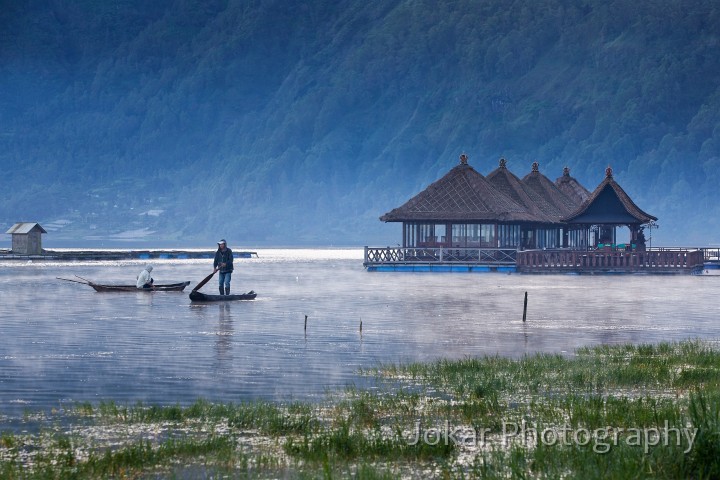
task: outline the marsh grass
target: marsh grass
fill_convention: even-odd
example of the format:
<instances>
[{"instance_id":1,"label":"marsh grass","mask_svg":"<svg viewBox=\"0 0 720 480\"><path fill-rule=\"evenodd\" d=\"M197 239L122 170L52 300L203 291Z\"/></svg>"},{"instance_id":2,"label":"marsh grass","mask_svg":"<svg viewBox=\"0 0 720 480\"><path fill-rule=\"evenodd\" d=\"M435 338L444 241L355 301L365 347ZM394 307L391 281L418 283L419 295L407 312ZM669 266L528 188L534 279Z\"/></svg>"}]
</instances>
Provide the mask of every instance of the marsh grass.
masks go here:
<instances>
[{"instance_id":1,"label":"marsh grass","mask_svg":"<svg viewBox=\"0 0 720 480\"><path fill-rule=\"evenodd\" d=\"M290 456L313 462L325 462L331 460L354 461L358 459L371 460L379 459L397 461L410 459L417 460L425 460L448 457L454 452L455 447L453 443L442 437L433 445L421 442L411 445L399 430L392 435L384 435L379 429L369 432L354 429L349 421L336 426L311 437L306 436L301 439L290 438L285 445L285 450Z\"/></svg>"},{"instance_id":2,"label":"marsh grass","mask_svg":"<svg viewBox=\"0 0 720 480\"><path fill-rule=\"evenodd\" d=\"M261 478L362 478L371 479L407 477L483 478L720 478L720 352L711 345L697 341L652 345L601 346L578 349L573 356L541 354L516 360L498 357L471 358L455 361L443 360L428 364L384 365L364 374L376 375L381 388L370 390L349 387L316 404L256 402L221 404L200 400L190 405L119 405L112 401L65 406L49 413L29 412L23 419L40 427L22 432L0 432L0 479L117 478L177 478L225 476ZM507 422L531 425L538 429L561 426L594 432L593 442L548 445L540 441L503 443L502 435ZM692 445L684 438L656 445L633 443L629 429L698 428ZM444 425L488 433L483 445L456 443L456 438L439 428ZM410 442L420 424L423 434L433 431L434 442ZM604 450L598 432L613 432L618 441Z\"/></svg>"},{"instance_id":3,"label":"marsh grass","mask_svg":"<svg viewBox=\"0 0 720 480\"><path fill-rule=\"evenodd\" d=\"M657 345L630 345L586 347L578 349L574 357L540 354L516 360L499 357L470 358L455 361L443 360L432 363L413 363L405 365L384 365L365 373L417 382L446 391L457 397L526 394L536 395L572 392L601 393L623 389L640 394L648 390L662 390L668 393L701 387L719 388L720 384L719 354L717 348L699 341L687 341L678 343L665 343Z\"/></svg>"},{"instance_id":4,"label":"marsh grass","mask_svg":"<svg viewBox=\"0 0 720 480\"><path fill-rule=\"evenodd\" d=\"M187 460L191 462L202 458L204 462L222 465L239 463L243 454L237 451L232 437L212 437L200 440L169 440L157 446L152 445L150 441L136 441L115 449L108 449L98 452L91 452L87 458L79 459L75 453L75 442L72 438L58 434L50 445L45 445L42 453L34 456L30 468L20 462L17 457L4 460L0 465L0 477L4 479L51 479L133 477L142 473L155 472L167 469L171 462Z\"/></svg>"}]
</instances>

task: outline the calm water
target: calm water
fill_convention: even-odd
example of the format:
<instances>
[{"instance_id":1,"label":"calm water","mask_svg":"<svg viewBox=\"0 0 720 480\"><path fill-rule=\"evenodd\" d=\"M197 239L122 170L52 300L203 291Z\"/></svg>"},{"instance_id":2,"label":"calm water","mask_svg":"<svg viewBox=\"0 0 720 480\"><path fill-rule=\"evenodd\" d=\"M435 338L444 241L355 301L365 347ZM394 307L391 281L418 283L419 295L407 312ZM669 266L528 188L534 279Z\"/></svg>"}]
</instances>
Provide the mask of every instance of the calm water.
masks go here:
<instances>
[{"instance_id":1,"label":"calm water","mask_svg":"<svg viewBox=\"0 0 720 480\"><path fill-rule=\"evenodd\" d=\"M717 296L720 291L720 277L606 276L533 276L469 273L368 273L362 267L362 250L260 250L260 258L238 259L232 286L234 294L255 289L258 300L217 305L191 305L186 293L97 293L88 286L56 280L77 275L100 282L132 283L145 262L0 263L0 417L77 401L114 400L121 403L150 402L168 404L191 402L200 397L218 401L311 399L322 397L326 389L362 381L356 374L358 367L371 367L381 363L493 354L517 357L532 352L572 352L576 347L595 344L673 340L698 337L716 340L720 337ZM212 271L210 259L153 261L156 282L192 280L191 287ZM529 293L527 323L521 322L524 291ZM215 277L202 291L217 293ZM309 323L304 333L304 315Z\"/></svg>"}]
</instances>

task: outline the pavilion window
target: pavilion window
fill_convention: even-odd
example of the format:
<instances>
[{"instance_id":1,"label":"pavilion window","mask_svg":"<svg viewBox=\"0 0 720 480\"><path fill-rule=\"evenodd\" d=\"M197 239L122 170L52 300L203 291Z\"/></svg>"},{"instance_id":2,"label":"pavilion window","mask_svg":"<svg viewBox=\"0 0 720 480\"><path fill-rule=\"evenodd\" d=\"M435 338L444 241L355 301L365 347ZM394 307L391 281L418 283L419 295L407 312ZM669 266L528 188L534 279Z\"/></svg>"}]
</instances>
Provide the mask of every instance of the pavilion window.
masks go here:
<instances>
[{"instance_id":1,"label":"pavilion window","mask_svg":"<svg viewBox=\"0 0 720 480\"><path fill-rule=\"evenodd\" d=\"M481 230L481 246L487 248L492 248L497 245L497 241L495 235L495 226L490 224L483 224Z\"/></svg>"},{"instance_id":2,"label":"pavilion window","mask_svg":"<svg viewBox=\"0 0 720 480\"><path fill-rule=\"evenodd\" d=\"M417 225L414 223L408 223L404 225L404 246L409 247L413 247L417 246L416 239L416 233Z\"/></svg>"},{"instance_id":3,"label":"pavilion window","mask_svg":"<svg viewBox=\"0 0 720 480\"><path fill-rule=\"evenodd\" d=\"M560 229L544 229L544 248L557 248L559 245L559 235Z\"/></svg>"},{"instance_id":4,"label":"pavilion window","mask_svg":"<svg viewBox=\"0 0 720 480\"><path fill-rule=\"evenodd\" d=\"M576 249L582 249L587 248L588 243L587 232L586 230L576 229L571 229L568 234L568 247Z\"/></svg>"},{"instance_id":5,"label":"pavilion window","mask_svg":"<svg viewBox=\"0 0 720 480\"><path fill-rule=\"evenodd\" d=\"M537 229L537 248L556 248L559 246L560 236L560 229Z\"/></svg>"},{"instance_id":6,"label":"pavilion window","mask_svg":"<svg viewBox=\"0 0 720 480\"><path fill-rule=\"evenodd\" d=\"M498 225L498 244L500 248L512 247L517 248L520 244L520 225Z\"/></svg>"},{"instance_id":7,"label":"pavilion window","mask_svg":"<svg viewBox=\"0 0 720 480\"><path fill-rule=\"evenodd\" d=\"M445 244L447 241L447 226L444 224L436 224L435 227L435 234L437 239L440 243Z\"/></svg>"},{"instance_id":8,"label":"pavilion window","mask_svg":"<svg viewBox=\"0 0 720 480\"><path fill-rule=\"evenodd\" d=\"M452 224L452 247L465 247L467 240L468 224Z\"/></svg>"},{"instance_id":9,"label":"pavilion window","mask_svg":"<svg viewBox=\"0 0 720 480\"><path fill-rule=\"evenodd\" d=\"M421 246L427 246L431 245L435 243L434 224L420 224L418 227L418 241Z\"/></svg>"},{"instance_id":10,"label":"pavilion window","mask_svg":"<svg viewBox=\"0 0 720 480\"><path fill-rule=\"evenodd\" d=\"M477 247L481 246L481 231L485 225L477 224L472 224L468 225L469 233L468 231L469 236L468 241L468 246Z\"/></svg>"},{"instance_id":11,"label":"pavilion window","mask_svg":"<svg viewBox=\"0 0 720 480\"><path fill-rule=\"evenodd\" d=\"M446 224L415 224L408 230L413 230L412 234L410 235L416 237L408 240L413 242L407 245L423 247L437 247L442 245L446 241L447 229Z\"/></svg>"},{"instance_id":12,"label":"pavilion window","mask_svg":"<svg viewBox=\"0 0 720 480\"><path fill-rule=\"evenodd\" d=\"M536 230L536 248L555 248L557 245L557 235L558 231L555 229L546 229L542 228Z\"/></svg>"}]
</instances>

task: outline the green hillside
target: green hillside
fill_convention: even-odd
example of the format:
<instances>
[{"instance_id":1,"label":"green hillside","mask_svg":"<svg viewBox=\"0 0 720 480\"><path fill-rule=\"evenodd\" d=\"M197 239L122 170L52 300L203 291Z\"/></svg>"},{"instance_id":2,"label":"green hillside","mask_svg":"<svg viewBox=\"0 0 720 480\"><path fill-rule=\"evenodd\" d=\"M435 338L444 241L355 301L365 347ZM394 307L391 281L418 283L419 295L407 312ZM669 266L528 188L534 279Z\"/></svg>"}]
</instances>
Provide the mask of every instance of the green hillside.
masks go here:
<instances>
[{"instance_id":1,"label":"green hillside","mask_svg":"<svg viewBox=\"0 0 720 480\"><path fill-rule=\"evenodd\" d=\"M129 239L157 244L200 245L222 235L235 244L395 244L400 228L377 220L453 167L462 151L480 173L489 173L502 155L516 174L523 177L536 159L547 177L558 178L564 165L591 191L602 180L605 167L612 164L618 181L644 210L658 217L661 228L653 233L660 244L720 244L718 209L720 167L720 4L713 1L452 1L274 1L0 0L0 189L0 223L37 220L53 229L47 238L85 244Z\"/></svg>"}]
</instances>

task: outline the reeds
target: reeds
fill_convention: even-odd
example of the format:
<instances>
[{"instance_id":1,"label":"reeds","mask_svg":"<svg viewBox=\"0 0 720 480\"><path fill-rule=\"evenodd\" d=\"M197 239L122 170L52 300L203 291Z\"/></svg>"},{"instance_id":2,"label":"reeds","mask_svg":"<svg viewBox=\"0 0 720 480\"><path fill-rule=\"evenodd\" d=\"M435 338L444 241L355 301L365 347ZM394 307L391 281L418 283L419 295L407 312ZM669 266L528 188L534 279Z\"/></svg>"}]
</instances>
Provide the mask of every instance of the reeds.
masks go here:
<instances>
[{"instance_id":1,"label":"reeds","mask_svg":"<svg viewBox=\"0 0 720 480\"><path fill-rule=\"evenodd\" d=\"M6 431L0 433L0 479L213 477L362 478L431 477L462 478L720 478L720 353L714 345L697 341L651 345L600 346L580 349L570 356L540 354L515 360L495 356L421 364L383 365L363 373L375 375L381 388L368 390L351 387L331 394L321 404L257 402L222 404L200 400L190 405L119 405L112 401L61 407L49 415L28 415L28 432ZM509 432L509 426L519 429L522 433Z\"/></svg>"}]
</instances>

